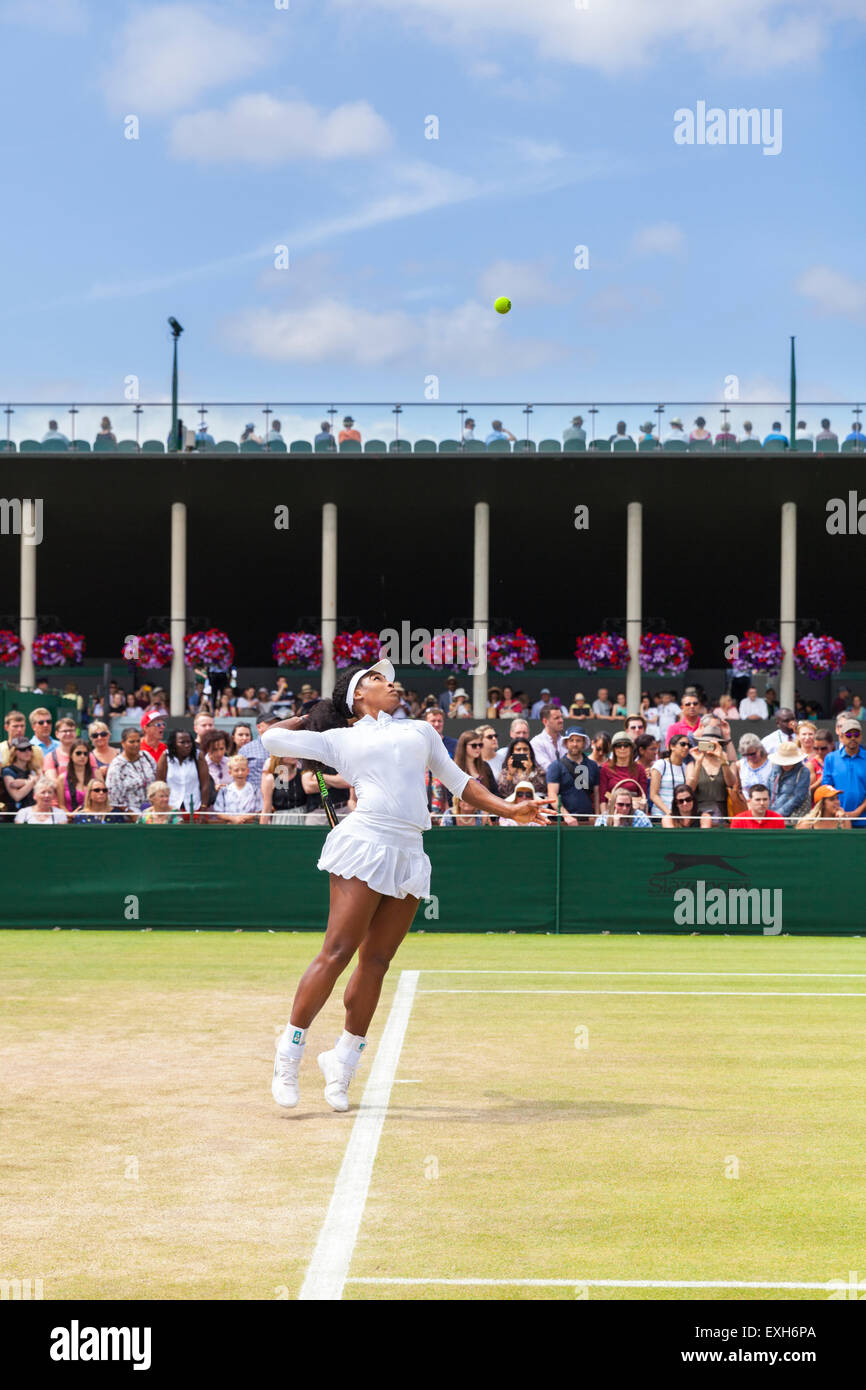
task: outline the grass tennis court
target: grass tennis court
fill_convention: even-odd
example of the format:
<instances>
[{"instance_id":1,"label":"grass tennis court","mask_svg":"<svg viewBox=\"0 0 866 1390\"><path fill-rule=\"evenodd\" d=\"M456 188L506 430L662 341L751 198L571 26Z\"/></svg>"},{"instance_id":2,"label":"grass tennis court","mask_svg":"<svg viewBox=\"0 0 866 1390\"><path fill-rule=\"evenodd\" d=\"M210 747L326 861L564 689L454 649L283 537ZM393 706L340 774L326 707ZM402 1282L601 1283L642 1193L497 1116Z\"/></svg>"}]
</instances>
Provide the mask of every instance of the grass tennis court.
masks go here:
<instances>
[{"instance_id":1,"label":"grass tennis court","mask_svg":"<svg viewBox=\"0 0 866 1390\"><path fill-rule=\"evenodd\" d=\"M273 1050L298 974L318 946L314 933L0 932L4 986L0 1042L3 1216L2 1278L42 1278L45 1298L296 1299L308 1274L399 983L411 982L398 1054L384 1079L390 1089L366 1192L358 1199L358 1226L342 1296L346 1298L828 1298L827 1289L775 1288L866 1277L862 1153L866 1109L860 1073L866 1001L866 944L860 938L411 935L391 969L347 1116L327 1109L315 1057L343 1025L338 992L311 1030L297 1111L279 1111L269 1095ZM713 1288L659 1288L660 1281L715 1282ZM721 1281L771 1283L774 1289L722 1288ZM606 1287L606 1279L645 1287Z\"/></svg>"}]
</instances>

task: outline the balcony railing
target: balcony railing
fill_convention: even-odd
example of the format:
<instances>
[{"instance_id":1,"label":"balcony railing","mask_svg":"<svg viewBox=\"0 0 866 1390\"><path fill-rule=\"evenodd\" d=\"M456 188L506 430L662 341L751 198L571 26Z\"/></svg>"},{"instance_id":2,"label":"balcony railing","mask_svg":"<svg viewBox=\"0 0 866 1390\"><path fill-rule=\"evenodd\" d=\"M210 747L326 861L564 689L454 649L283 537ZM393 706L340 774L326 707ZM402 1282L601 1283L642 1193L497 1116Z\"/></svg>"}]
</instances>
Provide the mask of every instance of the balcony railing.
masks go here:
<instances>
[{"instance_id":1,"label":"balcony railing","mask_svg":"<svg viewBox=\"0 0 866 1390\"><path fill-rule=\"evenodd\" d=\"M320 452L441 454L468 453L701 452L765 451L782 452L791 447L790 408L784 402L621 402L463 403L428 401L417 403L179 402L179 433L174 435L170 403L125 401L98 403L19 402L0 407L0 450L11 452L174 452L179 441L181 451L304 453ZM860 403L800 402L793 447L796 451L831 453L863 450Z\"/></svg>"}]
</instances>

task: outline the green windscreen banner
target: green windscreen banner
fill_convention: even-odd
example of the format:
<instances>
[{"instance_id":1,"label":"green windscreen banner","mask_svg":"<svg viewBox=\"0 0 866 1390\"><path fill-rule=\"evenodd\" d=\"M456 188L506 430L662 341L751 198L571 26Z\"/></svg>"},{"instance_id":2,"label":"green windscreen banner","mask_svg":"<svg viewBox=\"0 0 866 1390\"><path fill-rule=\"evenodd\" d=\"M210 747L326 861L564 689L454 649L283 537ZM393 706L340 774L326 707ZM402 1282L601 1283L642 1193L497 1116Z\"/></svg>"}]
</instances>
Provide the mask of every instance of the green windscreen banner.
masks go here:
<instances>
[{"instance_id":1,"label":"green windscreen banner","mask_svg":"<svg viewBox=\"0 0 866 1390\"><path fill-rule=\"evenodd\" d=\"M431 898L421 902L414 926L432 932L619 932L765 934L858 934L866 930L866 836L856 830L823 832L705 830L683 835L677 831L495 826L436 829L423 840L432 864ZM324 828L240 826L5 826L0 829L0 927L138 929L148 928L324 930L328 908L328 877L315 867L326 832Z\"/></svg>"}]
</instances>

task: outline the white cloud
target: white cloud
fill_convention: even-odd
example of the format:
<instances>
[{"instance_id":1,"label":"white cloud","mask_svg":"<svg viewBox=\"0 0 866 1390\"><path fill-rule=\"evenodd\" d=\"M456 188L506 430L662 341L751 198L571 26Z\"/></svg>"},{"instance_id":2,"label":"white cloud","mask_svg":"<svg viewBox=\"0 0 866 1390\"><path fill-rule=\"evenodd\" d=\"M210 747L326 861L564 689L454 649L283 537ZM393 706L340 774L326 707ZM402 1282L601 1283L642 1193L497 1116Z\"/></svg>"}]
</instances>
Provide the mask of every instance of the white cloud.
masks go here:
<instances>
[{"instance_id":1,"label":"white cloud","mask_svg":"<svg viewBox=\"0 0 866 1390\"><path fill-rule=\"evenodd\" d=\"M546 164L564 158L567 153L563 147L557 143L552 141L544 142L525 137L519 137L513 141L513 148L519 157L530 163Z\"/></svg>"},{"instance_id":2,"label":"white cloud","mask_svg":"<svg viewBox=\"0 0 866 1390\"><path fill-rule=\"evenodd\" d=\"M511 299L515 306L537 303L561 303L565 293L549 280L545 266L537 262L511 261L500 259L483 271L478 280L478 291L484 301L491 301L503 295Z\"/></svg>"},{"instance_id":3,"label":"white cloud","mask_svg":"<svg viewBox=\"0 0 866 1390\"><path fill-rule=\"evenodd\" d=\"M782 0L729 0L722 6L714 0L666 0L660 4L645 0L620 0L614 5L591 0L587 9L579 9L567 0L445 0L368 0L368 4L390 11L406 24L421 25L431 40L488 50L493 34L505 42L517 40L519 60L524 63L528 54L518 45L524 39L534 46L536 57L590 67L615 76L627 68L640 69L659 59L670 65L672 44L679 69L684 53L711 53L714 59L729 62L736 70L761 72L795 63L810 63L828 46L834 21L865 19L862 0ZM356 0L332 0L336 8L355 8Z\"/></svg>"},{"instance_id":4,"label":"white cloud","mask_svg":"<svg viewBox=\"0 0 866 1390\"><path fill-rule=\"evenodd\" d=\"M632 239L631 247L633 254L640 256L665 255L675 255L683 250L685 241L682 229L679 225L671 222L661 222L640 228Z\"/></svg>"},{"instance_id":5,"label":"white cloud","mask_svg":"<svg viewBox=\"0 0 866 1390\"><path fill-rule=\"evenodd\" d=\"M313 364L325 361L346 363L365 368L379 368L414 361L426 371L444 375L447 371L476 371L485 376L538 366L565 355L566 349L553 343L517 337L491 309L472 300L447 311L435 309L414 317L402 310L371 311L328 297L303 308L285 310L251 309L235 316L224 326L229 342L237 350L269 361Z\"/></svg>"},{"instance_id":6,"label":"white cloud","mask_svg":"<svg viewBox=\"0 0 866 1390\"><path fill-rule=\"evenodd\" d=\"M248 32L215 19L205 9L189 4L165 4L137 10L124 26L119 37L117 52L102 83L109 103L114 110L141 115L171 112L193 105L207 89L248 76L266 61L269 47Z\"/></svg>"},{"instance_id":7,"label":"white cloud","mask_svg":"<svg viewBox=\"0 0 866 1390\"><path fill-rule=\"evenodd\" d=\"M587 312L596 322L614 322L627 319L639 313L659 309L663 303L662 296L655 290L643 287L627 286L612 284L599 291L587 301Z\"/></svg>"},{"instance_id":8,"label":"white cloud","mask_svg":"<svg viewBox=\"0 0 866 1390\"><path fill-rule=\"evenodd\" d=\"M0 6L0 22L22 25L62 33L80 32L87 27L89 16L83 0L51 0L50 4L42 0L5 0Z\"/></svg>"},{"instance_id":9,"label":"white cloud","mask_svg":"<svg viewBox=\"0 0 866 1390\"><path fill-rule=\"evenodd\" d=\"M205 163L243 163L266 167L302 159L334 159L365 156L380 152L390 144L390 133L386 123L365 99L346 104L324 112L303 100L280 100L265 93L249 93L233 101L225 111L205 110L180 116L176 121L171 134L170 149L175 156Z\"/></svg>"},{"instance_id":10,"label":"white cloud","mask_svg":"<svg viewBox=\"0 0 866 1390\"><path fill-rule=\"evenodd\" d=\"M795 283L795 288L799 294L812 301L814 309L823 316L838 315L860 320L866 308L866 282L859 281L826 265L816 265L803 272Z\"/></svg>"},{"instance_id":11,"label":"white cloud","mask_svg":"<svg viewBox=\"0 0 866 1390\"><path fill-rule=\"evenodd\" d=\"M503 70L500 64L489 60L476 59L469 63L467 69L469 76L483 80L497 79L502 76Z\"/></svg>"}]
</instances>

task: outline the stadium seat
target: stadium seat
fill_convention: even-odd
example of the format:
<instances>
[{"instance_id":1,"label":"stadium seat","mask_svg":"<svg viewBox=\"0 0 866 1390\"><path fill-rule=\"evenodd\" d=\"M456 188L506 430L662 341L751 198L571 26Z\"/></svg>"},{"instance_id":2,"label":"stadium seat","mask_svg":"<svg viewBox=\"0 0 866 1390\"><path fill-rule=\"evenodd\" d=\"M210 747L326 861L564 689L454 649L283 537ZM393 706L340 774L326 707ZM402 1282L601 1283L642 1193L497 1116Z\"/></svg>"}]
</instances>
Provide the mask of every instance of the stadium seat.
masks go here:
<instances>
[{"instance_id":1,"label":"stadium seat","mask_svg":"<svg viewBox=\"0 0 866 1390\"><path fill-rule=\"evenodd\" d=\"M36 452L41 450L41 445L39 441L30 439L26 439L20 442L19 451L22 452Z\"/></svg>"},{"instance_id":2,"label":"stadium seat","mask_svg":"<svg viewBox=\"0 0 866 1390\"><path fill-rule=\"evenodd\" d=\"M351 440L344 440L338 445L340 454L360 454L362 451L362 447L359 441Z\"/></svg>"},{"instance_id":3,"label":"stadium seat","mask_svg":"<svg viewBox=\"0 0 866 1390\"><path fill-rule=\"evenodd\" d=\"M787 446L782 440L766 440L763 445L763 452L786 452Z\"/></svg>"},{"instance_id":4,"label":"stadium seat","mask_svg":"<svg viewBox=\"0 0 866 1390\"><path fill-rule=\"evenodd\" d=\"M490 442L487 446L487 453L511 453L511 441L496 439Z\"/></svg>"},{"instance_id":5,"label":"stadium seat","mask_svg":"<svg viewBox=\"0 0 866 1390\"><path fill-rule=\"evenodd\" d=\"M84 453L91 452L91 447L89 442L85 440L71 441L70 448L71 450Z\"/></svg>"},{"instance_id":6,"label":"stadium seat","mask_svg":"<svg viewBox=\"0 0 866 1390\"><path fill-rule=\"evenodd\" d=\"M655 439L640 441L637 446L639 452L647 452L654 451L659 447Z\"/></svg>"},{"instance_id":7,"label":"stadium seat","mask_svg":"<svg viewBox=\"0 0 866 1390\"><path fill-rule=\"evenodd\" d=\"M689 442L690 452L697 453L711 453L713 449L712 441L697 440Z\"/></svg>"},{"instance_id":8,"label":"stadium seat","mask_svg":"<svg viewBox=\"0 0 866 1390\"><path fill-rule=\"evenodd\" d=\"M842 442L840 452L845 453L862 453L864 449L863 441L855 440L847 440Z\"/></svg>"},{"instance_id":9,"label":"stadium seat","mask_svg":"<svg viewBox=\"0 0 866 1390\"><path fill-rule=\"evenodd\" d=\"M686 452L688 447L686 439L672 439L664 442L663 449L666 452Z\"/></svg>"},{"instance_id":10,"label":"stadium seat","mask_svg":"<svg viewBox=\"0 0 866 1390\"><path fill-rule=\"evenodd\" d=\"M461 447L464 453L487 453L487 448L482 440L464 440Z\"/></svg>"},{"instance_id":11,"label":"stadium seat","mask_svg":"<svg viewBox=\"0 0 866 1390\"><path fill-rule=\"evenodd\" d=\"M795 451L799 452L810 453L814 452L814 445L812 440L806 439L800 439L795 441Z\"/></svg>"},{"instance_id":12,"label":"stadium seat","mask_svg":"<svg viewBox=\"0 0 866 1390\"><path fill-rule=\"evenodd\" d=\"M594 452L610 452L611 450L610 442L608 439L601 438L590 441L589 449Z\"/></svg>"},{"instance_id":13,"label":"stadium seat","mask_svg":"<svg viewBox=\"0 0 866 1390\"><path fill-rule=\"evenodd\" d=\"M403 439L395 439L390 442L389 452L393 454L408 454L412 452L412 448L411 441Z\"/></svg>"},{"instance_id":14,"label":"stadium seat","mask_svg":"<svg viewBox=\"0 0 866 1390\"><path fill-rule=\"evenodd\" d=\"M439 442L438 453L454 453L459 451L460 447L459 441L452 439L444 439Z\"/></svg>"},{"instance_id":15,"label":"stadium seat","mask_svg":"<svg viewBox=\"0 0 866 1390\"><path fill-rule=\"evenodd\" d=\"M131 453L139 453L139 448L138 443L134 440L120 440L117 445L116 448L118 452Z\"/></svg>"},{"instance_id":16,"label":"stadium seat","mask_svg":"<svg viewBox=\"0 0 866 1390\"><path fill-rule=\"evenodd\" d=\"M41 441L40 449L45 452L67 452L68 445L59 441L51 440Z\"/></svg>"},{"instance_id":17,"label":"stadium seat","mask_svg":"<svg viewBox=\"0 0 866 1390\"><path fill-rule=\"evenodd\" d=\"M542 439L538 445L538 453L558 453L562 452L562 447L559 441L554 439Z\"/></svg>"},{"instance_id":18,"label":"stadium seat","mask_svg":"<svg viewBox=\"0 0 866 1390\"><path fill-rule=\"evenodd\" d=\"M285 441L280 439L275 439L270 441L270 442L266 450L272 453L287 453L287 447Z\"/></svg>"},{"instance_id":19,"label":"stadium seat","mask_svg":"<svg viewBox=\"0 0 866 1390\"><path fill-rule=\"evenodd\" d=\"M839 451L838 440L820 439L816 441L816 452L823 454L837 454Z\"/></svg>"},{"instance_id":20,"label":"stadium seat","mask_svg":"<svg viewBox=\"0 0 866 1390\"><path fill-rule=\"evenodd\" d=\"M0 440L0 452L16 453L16 445L14 441L10 440Z\"/></svg>"},{"instance_id":21,"label":"stadium seat","mask_svg":"<svg viewBox=\"0 0 866 1390\"><path fill-rule=\"evenodd\" d=\"M573 438L567 440L563 443L562 450L565 453L581 453L586 451L587 446L585 440Z\"/></svg>"},{"instance_id":22,"label":"stadium seat","mask_svg":"<svg viewBox=\"0 0 866 1390\"><path fill-rule=\"evenodd\" d=\"M613 442L611 447L613 452L636 452L637 448L633 440L628 440L620 439Z\"/></svg>"},{"instance_id":23,"label":"stadium seat","mask_svg":"<svg viewBox=\"0 0 866 1390\"><path fill-rule=\"evenodd\" d=\"M518 454L530 454L536 452L536 446L534 441L525 439L515 441L513 448L513 453Z\"/></svg>"},{"instance_id":24,"label":"stadium seat","mask_svg":"<svg viewBox=\"0 0 866 1390\"><path fill-rule=\"evenodd\" d=\"M435 441L428 439L420 439L415 441L414 450L414 454L427 454L436 453L436 445Z\"/></svg>"},{"instance_id":25,"label":"stadium seat","mask_svg":"<svg viewBox=\"0 0 866 1390\"><path fill-rule=\"evenodd\" d=\"M384 441L380 440L368 440L364 446L364 453L387 453L387 448Z\"/></svg>"},{"instance_id":26,"label":"stadium seat","mask_svg":"<svg viewBox=\"0 0 866 1390\"><path fill-rule=\"evenodd\" d=\"M763 449L760 440L753 438L745 438L739 442L738 449L753 452Z\"/></svg>"},{"instance_id":27,"label":"stadium seat","mask_svg":"<svg viewBox=\"0 0 866 1390\"><path fill-rule=\"evenodd\" d=\"M146 452L151 453L165 453L165 448L161 440L146 440L141 447L142 453Z\"/></svg>"},{"instance_id":28,"label":"stadium seat","mask_svg":"<svg viewBox=\"0 0 866 1390\"><path fill-rule=\"evenodd\" d=\"M322 440L315 443L314 450L317 453L337 453L337 447L336 442L332 438L331 442Z\"/></svg>"},{"instance_id":29,"label":"stadium seat","mask_svg":"<svg viewBox=\"0 0 866 1390\"><path fill-rule=\"evenodd\" d=\"M313 452L313 446L308 440L293 440L289 446L289 452L294 453L303 453L308 454Z\"/></svg>"},{"instance_id":30,"label":"stadium seat","mask_svg":"<svg viewBox=\"0 0 866 1390\"><path fill-rule=\"evenodd\" d=\"M98 437L94 440L93 447L93 452L106 451L116 451L116 442Z\"/></svg>"},{"instance_id":31,"label":"stadium seat","mask_svg":"<svg viewBox=\"0 0 866 1390\"><path fill-rule=\"evenodd\" d=\"M252 440L249 439L242 442L239 446L240 452L262 452L262 445Z\"/></svg>"}]
</instances>

